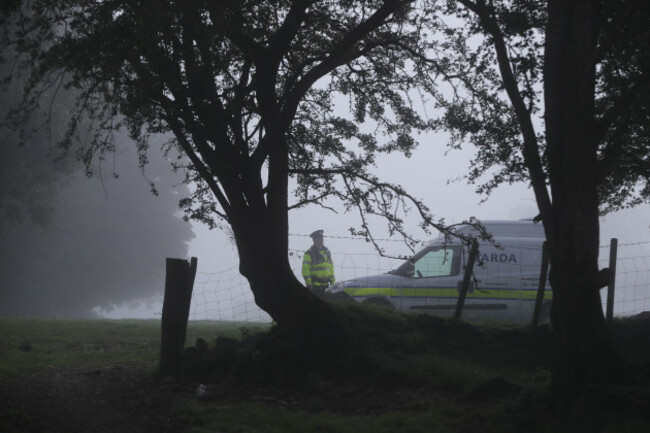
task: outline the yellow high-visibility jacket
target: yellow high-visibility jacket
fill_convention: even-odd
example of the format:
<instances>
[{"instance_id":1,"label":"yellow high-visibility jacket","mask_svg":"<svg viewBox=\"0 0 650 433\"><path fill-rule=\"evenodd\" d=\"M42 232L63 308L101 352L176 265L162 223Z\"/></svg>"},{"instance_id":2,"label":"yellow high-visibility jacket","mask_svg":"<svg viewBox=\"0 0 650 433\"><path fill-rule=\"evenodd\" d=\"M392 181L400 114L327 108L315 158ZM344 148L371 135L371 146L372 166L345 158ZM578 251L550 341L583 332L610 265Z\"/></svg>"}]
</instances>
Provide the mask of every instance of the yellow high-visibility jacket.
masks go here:
<instances>
[{"instance_id":1,"label":"yellow high-visibility jacket","mask_svg":"<svg viewBox=\"0 0 650 433\"><path fill-rule=\"evenodd\" d=\"M308 250L306 251L303 257L302 270L302 274L306 285L321 286L327 286L334 283L335 280L333 264L330 251L325 246L319 249L313 246Z\"/></svg>"}]
</instances>

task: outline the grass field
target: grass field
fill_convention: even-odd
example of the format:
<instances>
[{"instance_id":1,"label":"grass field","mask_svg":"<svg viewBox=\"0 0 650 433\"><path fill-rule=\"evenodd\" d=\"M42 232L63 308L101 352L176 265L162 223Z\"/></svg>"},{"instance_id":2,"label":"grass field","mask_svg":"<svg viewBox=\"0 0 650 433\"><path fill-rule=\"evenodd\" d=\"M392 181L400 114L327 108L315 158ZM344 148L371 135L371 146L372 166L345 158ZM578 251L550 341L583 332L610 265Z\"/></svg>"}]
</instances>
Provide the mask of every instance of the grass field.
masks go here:
<instances>
[{"instance_id":1,"label":"grass field","mask_svg":"<svg viewBox=\"0 0 650 433\"><path fill-rule=\"evenodd\" d=\"M621 420L588 417L570 425L559 423L546 410L552 355L549 329L475 327L451 321L433 321L369 309L355 312L354 332L364 341L367 364L355 367L359 373L344 382L332 381L317 375L306 377L304 383L281 386L250 380L246 374L225 374L213 381L186 380L170 385L155 377L159 349L160 325L158 321L122 320L118 321L98 320L0 319L0 432L56 431L78 431L66 427L71 417L54 415L62 409L76 415L77 422L93 423L107 431L206 432L473 432L643 432L647 421L632 407ZM189 346L200 336L211 345L218 336L239 338L269 329L267 325L197 322L189 325L187 341ZM648 350L636 355L642 359ZM640 341L636 333L632 343ZM200 384L203 392L196 396ZM112 430L105 426L116 423Z\"/></svg>"},{"instance_id":2,"label":"grass field","mask_svg":"<svg viewBox=\"0 0 650 433\"><path fill-rule=\"evenodd\" d=\"M157 362L160 342L160 322L156 320L68 320L46 319L16 319L0 318L0 380L5 377L22 373L32 372L47 366L64 367L99 367L132 362ZM188 327L187 340L188 344L192 344L198 336L219 336L240 337L242 333L268 328L268 325L226 322L191 322Z\"/></svg>"}]
</instances>

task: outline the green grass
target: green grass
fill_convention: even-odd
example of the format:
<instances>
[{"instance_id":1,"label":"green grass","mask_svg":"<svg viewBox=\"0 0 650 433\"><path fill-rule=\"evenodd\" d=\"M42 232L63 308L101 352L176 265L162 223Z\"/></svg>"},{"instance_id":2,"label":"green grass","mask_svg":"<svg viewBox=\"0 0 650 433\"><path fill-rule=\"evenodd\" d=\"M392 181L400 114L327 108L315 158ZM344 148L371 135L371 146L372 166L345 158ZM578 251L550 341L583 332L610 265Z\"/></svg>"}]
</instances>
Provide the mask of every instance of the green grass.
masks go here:
<instances>
[{"instance_id":1,"label":"green grass","mask_svg":"<svg viewBox=\"0 0 650 433\"><path fill-rule=\"evenodd\" d=\"M233 338L241 338L254 333L267 330L271 327L271 323L241 322L229 322L207 321L191 321L188 325L186 337L186 346L190 346L194 344L197 338L203 338L212 343L211 339L217 336L221 336Z\"/></svg>"},{"instance_id":2,"label":"green grass","mask_svg":"<svg viewBox=\"0 0 650 433\"><path fill-rule=\"evenodd\" d=\"M278 396L262 402L241 401L219 398L214 401L186 401L177 412L191 428L187 432L204 433L216 431L250 433L261 432L434 432L482 431L489 432L532 431L536 428L544 428L540 422L529 423L518 413L504 417L503 413L515 410L520 405L518 389L542 390L549 386L548 351L539 346L539 331L526 328L507 329L487 326L477 328L453 321L407 315L384 309L353 305L338 305L337 309L347 322L362 347L363 356L342 384L322 385L323 377L318 375L304 377L298 386L298 404L293 405ZM493 397L488 390L485 396L471 397L474 392L497 377L511 384L516 391ZM274 355L284 360L277 372L268 369L265 374L280 377L293 369L294 355L278 352ZM401 406L400 399L404 397L408 404Z\"/></svg>"},{"instance_id":3,"label":"green grass","mask_svg":"<svg viewBox=\"0 0 650 433\"><path fill-rule=\"evenodd\" d=\"M16 319L0 318L0 380L7 376L30 372L49 366L58 367L100 367L121 363L149 361L154 365L158 359L160 344L160 322L156 320L68 320L46 319ZM187 344L191 346L199 335L208 339L212 336L221 335L239 337L248 330L264 329L264 325L253 325L244 323L190 322L187 335Z\"/></svg>"},{"instance_id":4,"label":"green grass","mask_svg":"<svg viewBox=\"0 0 650 433\"><path fill-rule=\"evenodd\" d=\"M259 388L238 363L234 373L221 376L225 382L207 385L223 391L219 398L201 402L188 393L179 397L173 416L185 424L188 433L227 432L251 433L262 432L414 432L440 433L453 432L580 432L638 432L644 421L633 416L623 422L599 425L588 422L588 428L560 425L545 413L552 362L551 338L548 328L508 328L492 326L475 327L454 321L400 314L392 311L351 305L337 307L362 346L363 358L344 382L332 382L318 375L308 377L300 386ZM0 383L5 379L15 379L42 369L76 367L98 368L133 362L149 363L153 372L157 365L161 323L156 320L70 320L0 319ZM192 322L188 326L187 345L191 346L200 336L213 348L217 336L243 338L271 328L268 324ZM635 360L648 362L650 342L648 329L622 320L613 329L616 339L634 347L644 342L634 353ZM282 358L281 367L290 370L292 359ZM491 386L507 383L502 395ZM244 360L247 355L238 348L237 356ZM516 391L507 391L511 384Z\"/></svg>"},{"instance_id":5,"label":"green grass","mask_svg":"<svg viewBox=\"0 0 650 433\"><path fill-rule=\"evenodd\" d=\"M159 334L159 324L154 321L109 321L34 319L30 320L16 319L0 319L0 379L5 375L33 371L46 366L64 367L69 366L87 366L108 365L119 362L155 360L158 348L157 341Z\"/></svg>"},{"instance_id":6,"label":"green grass","mask_svg":"<svg viewBox=\"0 0 650 433\"><path fill-rule=\"evenodd\" d=\"M341 306L341 314L345 316L379 374L388 377L394 377L399 383L410 383L433 388L442 388L457 392L466 392L494 377L500 377L523 386L538 388L549 385L550 375L549 371L552 363L548 327L533 329L525 327L514 328L484 325L477 327L453 320L399 313L391 310L353 305Z\"/></svg>"},{"instance_id":7,"label":"green grass","mask_svg":"<svg viewBox=\"0 0 650 433\"><path fill-rule=\"evenodd\" d=\"M440 406L419 411L389 411L382 413L359 415L351 415L328 412L311 412L271 406L260 403L242 403L234 405L200 404L193 402L185 405L179 412L180 416L193 425L185 433L205 433L219 431L245 433L293 433L316 432L383 433L416 433L420 432L443 433L455 431L449 414L454 408Z\"/></svg>"}]
</instances>

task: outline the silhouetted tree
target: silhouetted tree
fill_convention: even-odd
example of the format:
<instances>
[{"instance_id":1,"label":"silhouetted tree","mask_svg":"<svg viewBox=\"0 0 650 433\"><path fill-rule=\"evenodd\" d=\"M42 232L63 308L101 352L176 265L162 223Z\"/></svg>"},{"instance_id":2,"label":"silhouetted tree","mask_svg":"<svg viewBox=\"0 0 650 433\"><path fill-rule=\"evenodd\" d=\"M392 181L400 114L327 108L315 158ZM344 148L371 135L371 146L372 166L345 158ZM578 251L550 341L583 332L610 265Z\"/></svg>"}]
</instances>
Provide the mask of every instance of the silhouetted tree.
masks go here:
<instances>
[{"instance_id":1,"label":"silhouetted tree","mask_svg":"<svg viewBox=\"0 0 650 433\"><path fill-rule=\"evenodd\" d=\"M630 380L632 376L628 363L611 339L604 319L599 291L609 280L609 272L598 270L599 234L599 213L648 201L650 186L650 148L647 135L648 113L648 6L645 2L619 0L609 1L515 0L509 1L459 0L443 3L431 11L440 17L430 28L439 32L430 41L429 49L416 54L422 59L421 72L450 85L446 87L430 85L439 107L445 111L438 126L453 132L452 146L470 140L478 150L468 177L473 183L489 172L488 180L479 186L479 192L489 193L500 184L522 181L529 182L534 192L550 248L551 276L553 299L551 317L558 344L559 362L553 377L553 389L557 410L570 414L592 385ZM535 130L541 123L544 133Z\"/></svg>"},{"instance_id":2,"label":"silhouetted tree","mask_svg":"<svg viewBox=\"0 0 650 433\"><path fill-rule=\"evenodd\" d=\"M110 132L125 125L144 155L150 134L173 132L176 144L191 162L183 167L190 181L198 185L195 196L183 203L190 217L215 225L225 221L232 229L240 257L240 271L249 281L257 304L283 327L298 336L299 340L334 348L347 346L352 341L328 305L308 293L291 272L288 260L288 210L337 196L363 216L377 214L386 218L392 231L404 232L399 214L407 202L416 207L425 226L434 224L425 206L398 186L383 183L367 172L378 151L410 151L415 144L412 133L433 126L419 115L410 98L416 78L411 75L406 53L421 40L420 13L412 0L349 0L327 1L299 0L159 1L68 1L40 0L23 3L13 39L34 73L22 109L13 113L12 122L20 125L22 115L31 111L41 88L62 85L81 89L76 112L83 113L104 133L90 136L87 156L110 149ZM334 107L343 100L335 95L343 95L350 103L352 120L334 114ZM298 183L295 203L288 203L289 176L295 176ZM67 138L77 132L79 126L73 121L69 126ZM371 135L358 125L366 121L374 131ZM376 131L387 135L382 143L376 139ZM365 218L361 232L368 234Z\"/></svg>"}]
</instances>

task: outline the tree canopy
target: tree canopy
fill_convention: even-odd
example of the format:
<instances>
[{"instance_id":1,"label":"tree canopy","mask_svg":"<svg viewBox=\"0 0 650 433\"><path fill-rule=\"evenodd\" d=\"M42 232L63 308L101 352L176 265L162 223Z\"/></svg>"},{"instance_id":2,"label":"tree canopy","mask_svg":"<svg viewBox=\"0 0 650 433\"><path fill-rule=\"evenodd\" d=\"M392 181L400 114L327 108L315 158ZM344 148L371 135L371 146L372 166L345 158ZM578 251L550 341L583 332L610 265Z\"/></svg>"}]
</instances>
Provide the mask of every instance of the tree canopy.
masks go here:
<instances>
[{"instance_id":1,"label":"tree canopy","mask_svg":"<svg viewBox=\"0 0 650 433\"><path fill-rule=\"evenodd\" d=\"M421 73L436 75L445 79L450 85L431 87L437 105L444 113L436 123L438 128L452 132L451 147L457 147L469 141L478 149L466 179L478 183L477 192L487 194L503 183L530 182L530 172L524 161L525 141L535 142L539 149L539 174L546 178L549 169L546 148L544 89L545 45L548 19L548 2L539 0L521 0L492 2L459 0L438 4L436 21L429 28L435 33L427 49L421 53L429 61L420 63ZM650 71L647 47L648 41L648 5L644 1L626 0L603 1L598 18L595 88L595 116L594 139L597 144L598 184L600 211L605 213L647 202L650 198L650 151L647 133L648 90L650 86L645 78Z\"/></svg>"},{"instance_id":2,"label":"tree canopy","mask_svg":"<svg viewBox=\"0 0 650 433\"><path fill-rule=\"evenodd\" d=\"M110 131L126 126L144 152L150 134L174 132L177 144L189 155L188 180L200 184L193 199L183 203L191 217L213 225L220 221L231 222L237 212L236 200L242 198L250 204L273 192L272 168L262 180L263 165L271 162L272 138L271 125L281 128L286 136L289 174L297 177L298 185L290 209L321 202L332 195L365 213L378 213L387 218L392 230L402 231L401 221L395 210L394 199L409 201L417 207L428 224L434 223L423 204L398 187L382 183L366 170L373 164L376 152L409 151L415 146L414 132L432 128L411 99L416 81L405 53L420 42L419 14L410 1L322 1L166 2L150 0L134 2L35 2L20 23L22 51L31 54L27 63L40 64L29 91L34 97L45 86L63 85L82 88L78 109L93 118L105 135L93 137L88 149L108 149ZM50 49L39 52L34 46L44 40L52 41ZM80 126L70 123L69 136ZM28 112L33 106L26 104L23 112ZM344 176L342 186L334 182ZM348 103L341 111L336 107Z\"/></svg>"},{"instance_id":3,"label":"tree canopy","mask_svg":"<svg viewBox=\"0 0 650 433\"><path fill-rule=\"evenodd\" d=\"M256 300L283 328L298 331L306 340L343 347L348 340L328 307L307 295L293 275L288 262L288 210L334 197L362 215L361 233L368 234L367 216L378 215L387 220L391 231L404 234L401 215L410 206L421 215L424 227L444 228L435 222L424 204L398 186L379 181L369 170L377 152L410 151L416 143L414 135L433 126L413 99L420 75L414 74L407 55L422 41L422 19L427 16L426 1L398 0L236 0L215 2L205 0L76 1L40 0L20 3L20 12L8 19L16 30L9 38L22 56L18 67L27 66L32 74L25 91L24 104L10 116L14 125L21 125L34 108L43 90L70 86L80 93L62 145L67 147L71 138L83 130L85 119L94 126L86 141L87 157L112 150L112 132L126 127L144 161L151 135L173 133L171 145L182 150L190 163L178 162L196 193L182 204L190 217L214 225L224 222L231 227L239 251L241 273L248 278ZM289 203L289 178L295 177L298 187Z\"/></svg>"},{"instance_id":4,"label":"tree canopy","mask_svg":"<svg viewBox=\"0 0 650 433\"><path fill-rule=\"evenodd\" d=\"M448 94L433 86L432 91L444 113L437 126L452 131L452 147L468 140L478 148L468 180L482 182L478 191L488 193L504 182L528 181L534 191L549 246L553 295L551 317L556 337L559 361L553 376L553 395L558 413L573 414L595 385L631 383L636 377L627 359L612 341L604 319L599 290L611 280L610 270L598 270L599 242L599 214L648 201L650 150L646 133L648 98L647 25L649 8L640 2L621 0L605 1L519 0L507 1L459 0L437 4L438 21L432 29L440 30L423 53L420 73L442 76L452 86Z\"/></svg>"}]
</instances>

